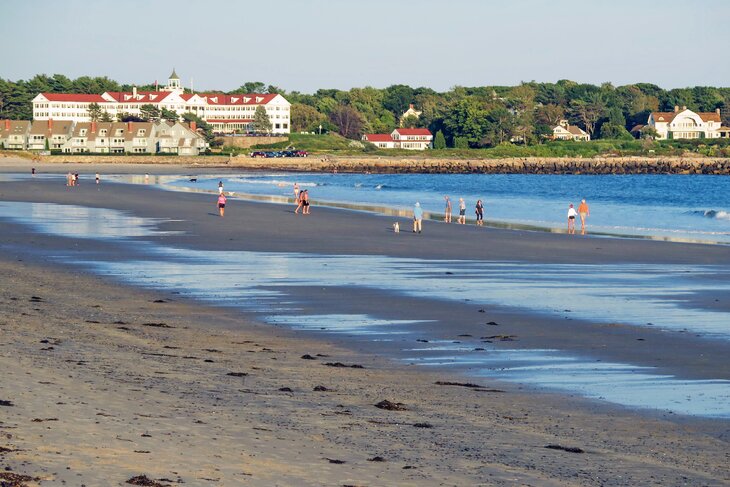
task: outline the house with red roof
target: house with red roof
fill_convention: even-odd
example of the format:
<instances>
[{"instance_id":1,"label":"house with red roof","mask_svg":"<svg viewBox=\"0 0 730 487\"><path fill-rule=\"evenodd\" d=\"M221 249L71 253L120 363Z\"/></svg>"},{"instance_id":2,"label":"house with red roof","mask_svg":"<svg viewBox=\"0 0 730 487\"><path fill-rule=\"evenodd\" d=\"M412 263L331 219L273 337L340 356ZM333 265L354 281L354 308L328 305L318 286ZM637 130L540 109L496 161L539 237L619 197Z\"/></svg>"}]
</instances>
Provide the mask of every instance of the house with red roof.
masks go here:
<instances>
[{"instance_id":1,"label":"house with red roof","mask_svg":"<svg viewBox=\"0 0 730 487\"><path fill-rule=\"evenodd\" d=\"M721 138L727 135L727 128L723 126L719 108L714 112L695 112L684 107L675 106L673 112L652 112L648 118L647 125L657 131L657 140L671 139Z\"/></svg>"},{"instance_id":2,"label":"house with red roof","mask_svg":"<svg viewBox=\"0 0 730 487\"><path fill-rule=\"evenodd\" d=\"M398 128L389 134L364 134L361 140L373 143L377 148L396 149L419 150L424 150L432 147L433 136L429 130L424 128Z\"/></svg>"},{"instance_id":3,"label":"house with red roof","mask_svg":"<svg viewBox=\"0 0 730 487\"><path fill-rule=\"evenodd\" d=\"M33 120L68 120L74 122L92 122L88 109L92 103L96 104L114 120L125 114L140 116L142 105L151 105L159 109L173 111L180 115L184 113L193 113L210 124L216 133L240 133L253 132L253 120L256 108L263 105L269 117L273 134L289 134L291 124L290 103L280 94L240 94L196 93L188 92L181 86L179 78L173 69L166 86L154 91L138 91L135 86L131 92L107 92L100 94L74 94L40 93L33 100Z\"/></svg>"}]
</instances>

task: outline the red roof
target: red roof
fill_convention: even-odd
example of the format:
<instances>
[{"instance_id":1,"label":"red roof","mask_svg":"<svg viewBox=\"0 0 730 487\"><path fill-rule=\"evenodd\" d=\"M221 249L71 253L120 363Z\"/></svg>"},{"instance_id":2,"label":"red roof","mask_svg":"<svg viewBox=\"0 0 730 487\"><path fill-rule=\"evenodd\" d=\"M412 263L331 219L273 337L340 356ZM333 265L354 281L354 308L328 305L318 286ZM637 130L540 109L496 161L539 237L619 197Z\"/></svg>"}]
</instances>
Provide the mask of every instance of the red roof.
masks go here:
<instances>
[{"instance_id":1,"label":"red roof","mask_svg":"<svg viewBox=\"0 0 730 487\"><path fill-rule=\"evenodd\" d=\"M364 136L365 140L369 141L370 142L393 142L394 140L391 135L392 134L365 134Z\"/></svg>"},{"instance_id":2,"label":"red roof","mask_svg":"<svg viewBox=\"0 0 730 487\"><path fill-rule=\"evenodd\" d=\"M170 92L148 91L137 91L137 97L135 98L131 92L108 92L106 93L120 103L158 103L164 100L166 97L170 95Z\"/></svg>"},{"instance_id":3,"label":"red roof","mask_svg":"<svg viewBox=\"0 0 730 487\"><path fill-rule=\"evenodd\" d=\"M404 128L399 128L395 130L402 136L414 136L418 135L423 136L432 136L431 132L427 129L423 128L414 128L410 129Z\"/></svg>"},{"instance_id":4,"label":"red roof","mask_svg":"<svg viewBox=\"0 0 730 487\"><path fill-rule=\"evenodd\" d=\"M67 102L89 102L104 103L108 102L100 95L94 94L76 94L54 93L41 93L44 97L50 101Z\"/></svg>"},{"instance_id":5,"label":"red roof","mask_svg":"<svg viewBox=\"0 0 730 487\"><path fill-rule=\"evenodd\" d=\"M211 93L198 93L197 95L202 98L206 99L207 103L211 105L250 105L267 104L278 95L276 94L234 94L230 95Z\"/></svg>"},{"instance_id":6,"label":"red roof","mask_svg":"<svg viewBox=\"0 0 730 487\"><path fill-rule=\"evenodd\" d=\"M209 123L248 123L253 122L253 119L207 119L208 124Z\"/></svg>"}]
</instances>

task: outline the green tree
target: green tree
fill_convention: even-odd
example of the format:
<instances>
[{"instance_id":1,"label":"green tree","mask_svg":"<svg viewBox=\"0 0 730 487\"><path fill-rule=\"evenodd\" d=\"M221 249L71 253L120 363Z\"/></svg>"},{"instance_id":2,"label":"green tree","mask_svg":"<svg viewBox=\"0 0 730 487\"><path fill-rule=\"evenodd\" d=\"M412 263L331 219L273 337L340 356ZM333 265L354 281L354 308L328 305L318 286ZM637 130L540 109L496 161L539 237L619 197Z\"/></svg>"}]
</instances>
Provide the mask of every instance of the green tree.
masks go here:
<instances>
[{"instance_id":1,"label":"green tree","mask_svg":"<svg viewBox=\"0 0 730 487\"><path fill-rule=\"evenodd\" d=\"M103 111L101 107L100 107L98 103L91 103L88 107L87 112L88 116L92 122L96 122L100 120Z\"/></svg>"},{"instance_id":2,"label":"green tree","mask_svg":"<svg viewBox=\"0 0 730 487\"><path fill-rule=\"evenodd\" d=\"M550 126L551 128L557 126L561 120L565 119L565 110L562 106L553 104L548 104L537 107L535 114L535 119L536 123Z\"/></svg>"},{"instance_id":3,"label":"green tree","mask_svg":"<svg viewBox=\"0 0 730 487\"><path fill-rule=\"evenodd\" d=\"M263 105L258 105L255 111L253 122L253 128L255 133L270 133L273 127L268 115Z\"/></svg>"},{"instance_id":4,"label":"green tree","mask_svg":"<svg viewBox=\"0 0 730 487\"><path fill-rule=\"evenodd\" d=\"M408 109L409 105L413 102L415 94L414 89L409 86L400 84L402 85L394 85L390 86L384 90L383 105L385 109L389 110L398 118Z\"/></svg>"},{"instance_id":5,"label":"green tree","mask_svg":"<svg viewBox=\"0 0 730 487\"><path fill-rule=\"evenodd\" d=\"M419 118L411 115L401 119L401 126L405 128L414 128L419 127Z\"/></svg>"},{"instance_id":6,"label":"green tree","mask_svg":"<svg viewBox=\"0 0 730 487\"><path fill-rule=\"evenodd\" d=\"M445 149L446 147L446 141L443 133L441 130L437 131L434 140L434 149Z\"/></svg>"},{"instance_id":7,"label":"green tree","mask_svg":"<svg viewBox=\"0 0 730 487\"><path fill-rule=\"evenodd\" d=\"M340 105L330 113L330 120L337 128L338 133L346 138L355 139L359 139L363 132L363 119L359 112L351 106L347 105Z\"/></svg>"},{"instance_id":8,"label":"green tree","mask_svg":"<svg viewBox=\"0 0 730 487\"><path fill-rule=\"evenodd\" d=\"M161 119L163 119L171 121L178 121L180 118L178 114L175 110L170 110L164 107L160 109L160 115Z\"/></svg>"},{"instance_id":9,"label":"green tree","mask_svg":"<svg viewBox=\"0 0 730 487\"><path fill-rule=\"evenodd\" d=\"M453 142L453 147L457 149L468 149L469 147L469 140L465 137L454 137Z\"/></svg>"},{"instance_id":10,"label":"green tree","mask_svg":"<svg viewBox=\"0 0 730 487\"><path fill-rule=\"evenodd\" d=\"M144 104L140 106L140 117L145 121L156 121L160 119L161 112L157 107L151 104Z\"/></svg>"},{"instance_id":11,"label":"green tree","mask_svg":"<svg viewBox=\"0 0 730 487\"><path fill-rule=\"evenodd\" d=\"M487 113L481 106L479 102L472 98L464 98L455 104L447 113L443 120L444 127L452 139L459 137L464 137L471 143L475 144L480 142L486 134L489 128L489 124L486 118Z\"/></svg>"},{"instance_id":12,"label":"green tree","mask_svg":"<svg viewBox=\"0 0 730 487\"><path fill-rule=\"evenodd\" d=\"M104 110L101 115L99 120L102 122L113 122L113 118L109 112L105 110Z\"/></svg>"},{"instance_id":13,"label":"green tree","mask_svg":"<svg viewBox=\"0 0 730 487\"><path fill-rule=\"evenodd\" d=\"M266 85L262 82L256 82L247 82L242 85L231 93L254 94L266 94Z\"/></svg>"},{"instance_id":14,"label":"green tree","mask_svg":"<svg viewBox=\"0 0 730 487\"><path fill-rule=\"evenodd\" d=\"M587 133L593 135L597 123L601 118L605 109L605 104L600 94L595 93L588 96L588 100L576 99L571 102L571 114L573 119L583 124Z\"/></svg>"},{"instance_id":15,"label":"green tree","mask_svg":"<svg viewBox=\"0 0 730 487\"><path fill-rule=\"evenodd\" d=\"M311 131L315 130L326 118L312 106L299 103L295 103L291 105L291 128L294 132Z\"/></svg>"},{"instance_id":16,"label":"green tree","mask_svg":"<svg viewBox=\"0 0 730 487\"><path fill-rule=\"evenodd\" d=\"M509 140L513 133L516 126L514 116L506 109L501 106L490 111L487 116L488 126L485 136L486 140L493 145L497 145Z\"/></svg>"}]
</instances>

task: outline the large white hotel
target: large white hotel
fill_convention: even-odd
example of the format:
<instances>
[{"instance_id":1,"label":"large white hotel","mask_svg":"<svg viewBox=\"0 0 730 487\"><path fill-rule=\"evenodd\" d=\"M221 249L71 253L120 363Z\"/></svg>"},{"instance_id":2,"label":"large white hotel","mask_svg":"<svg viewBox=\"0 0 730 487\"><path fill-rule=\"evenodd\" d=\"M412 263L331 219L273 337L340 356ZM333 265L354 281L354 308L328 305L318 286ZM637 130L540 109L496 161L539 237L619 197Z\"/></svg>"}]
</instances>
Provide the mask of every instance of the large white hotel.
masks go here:
<instances>
[{"instance_id":1,"label":"large white hotel","mask_svg":"<svg viewBox=\"0 0 730 487\"><path fill-rule=\"evenodd\" d=\"M264 106L272 125L272 133L286 134L290 133L291 120L290 115L290 103L280 94L217 94L185 92L174 69L166 86L156 91L137 91L135 87L132 92L106 92L99 95L93 94L40 93L33 100L33 120L67 120L75 122L92 122L89 113L89 106L94 103L114 118L119 114L140 115L140 108L144 105L152 105L159 109L174 111L179 115L190 111L210 124L216 133L253 132L252 123L257 106Z\"/></svg>"}]
</instances>

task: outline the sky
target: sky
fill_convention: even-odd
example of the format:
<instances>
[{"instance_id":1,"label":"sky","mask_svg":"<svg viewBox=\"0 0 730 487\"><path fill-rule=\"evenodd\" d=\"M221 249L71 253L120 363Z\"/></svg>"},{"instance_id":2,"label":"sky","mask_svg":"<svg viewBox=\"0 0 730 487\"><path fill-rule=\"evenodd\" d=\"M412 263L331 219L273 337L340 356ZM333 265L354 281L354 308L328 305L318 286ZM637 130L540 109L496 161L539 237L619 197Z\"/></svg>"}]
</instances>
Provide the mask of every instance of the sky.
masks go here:
<instances>
[{"instance_id":1,"label":"sky","mask_svg":"<svg viewBox=\"0 0 730 487\"><path fill-rule=\"evenodd\" d=\"M597 84L610 82L617 86L638 82L653 83L667 89L694 86L730 86L730 1L726 0L448 0L278 0L271 2L240 0L173 1L142 0L29 0L3 3L0 78L16 81L40 74L63 74L73 79L82 76L104 76L128 84L164 83L174 67L185 88L232 90L249 81L261 81L291 91L311 93L321 88L384 87L398 83L444 91L456 86L516 85L523 81L554 82L561 79Z\"/></svg>"}]
</instances>

